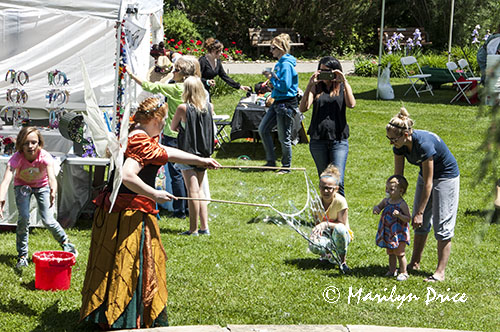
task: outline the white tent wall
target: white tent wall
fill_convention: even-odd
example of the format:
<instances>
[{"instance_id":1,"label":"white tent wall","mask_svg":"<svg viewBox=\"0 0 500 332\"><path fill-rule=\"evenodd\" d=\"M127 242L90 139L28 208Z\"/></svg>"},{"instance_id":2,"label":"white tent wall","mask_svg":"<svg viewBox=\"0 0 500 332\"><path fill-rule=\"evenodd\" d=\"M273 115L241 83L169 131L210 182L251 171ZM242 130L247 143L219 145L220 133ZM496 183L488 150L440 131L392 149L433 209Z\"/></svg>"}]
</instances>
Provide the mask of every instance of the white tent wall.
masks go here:
<instances>
[{"instance_id":1,"label":"white tent wall","mask_svg":"<svg viewBox=\"0 0 500 332\"><path fill-rule=\"evenodd\" d=\"M69 103L63 105L66 109L85 110L80 58L85 62L99 105L112 106L114 101L115 69L117 42L115 24L124 18L140 28L143 33L136 45L128 52L135 72L142 76L146 74L151 62L149 54L151 40L154 44L163 39L162 18L163 4L161 0L143 1L136 3L129 0L73 1L62 0L56 1L0 1L0 38L2 46L0 50L0 74L4 75L10 69L26 71L30 76L30 81L22 87L30 96L25 106L29 109L42 109L47 106L46 92L54 87L48 84L47 73L56 69L65 72L69 80L69 84L61 88L70 92ZM0 84L0 97L12 85L6 81L2 77ZM138 14L125 14L128 6L138 8ZM6 98L0 98L0 106L7 105ZM47 116L40 110L38 117Z\"/></svg>"}]
</instances>

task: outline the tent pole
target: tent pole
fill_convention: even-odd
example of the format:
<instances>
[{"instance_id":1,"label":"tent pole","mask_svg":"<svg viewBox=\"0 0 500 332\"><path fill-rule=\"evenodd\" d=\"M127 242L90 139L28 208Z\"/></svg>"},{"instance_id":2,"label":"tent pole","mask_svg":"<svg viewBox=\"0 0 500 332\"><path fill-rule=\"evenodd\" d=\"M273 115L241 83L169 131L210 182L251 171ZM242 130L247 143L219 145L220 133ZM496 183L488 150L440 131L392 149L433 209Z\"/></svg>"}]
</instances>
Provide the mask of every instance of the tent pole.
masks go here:
<instances>
[{"instance_id":1,"label":"tent pole","mask_svg":"<svg viewBox=\"0 0 500 332\"><path fill-rule=\"evenodd\" d=\"M451 7L450 26L449 33L448 52L448 62L450 62L451 57L452 37L453 27L454 9L454 0L451 0Z\"/></svg>"},{"instance_id":2,"label":"tent pole","mask_svg":"<svg viewBox=\"0 0 500 332\"><path fill-rule=\"evenodd\" d=\"M119 75L120 67L119 69L120 61L120 47L121 43L122 25L120 17L119 16L117 23L117 35L116 50L115 69L114 92L113 108L112 117L112 131L117 135L116 129L118 118L117 113L117 109L118 85ZM121 9L120 12L121 14Z\"/></svg>"},{"instance_id":3,"label":"tent pole","mask_svg":"<svg viewBox=\"0 0 500 332\"><path fill-rule=\"evenodd\" d=\"M382 0L381 24L380 30L379 51L378 67L377 82L376 99L380 98L379 97L379 91L378 84L380 76L381 68L381 61L383 46L384 23L385 5L385 0Z\"/></svg>"}]
</instances>

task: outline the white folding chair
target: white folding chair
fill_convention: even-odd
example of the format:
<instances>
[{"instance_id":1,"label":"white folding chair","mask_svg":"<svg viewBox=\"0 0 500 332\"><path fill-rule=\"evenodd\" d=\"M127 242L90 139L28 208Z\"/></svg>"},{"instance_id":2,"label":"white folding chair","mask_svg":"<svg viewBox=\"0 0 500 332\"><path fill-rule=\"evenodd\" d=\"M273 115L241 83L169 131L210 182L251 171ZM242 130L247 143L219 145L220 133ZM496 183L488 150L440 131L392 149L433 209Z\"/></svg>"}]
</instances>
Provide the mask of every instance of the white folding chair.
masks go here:
<instances>
[{"instance_id":1,"label":"white folding chair","mask_svg":"<svg viewBox=\"0 0 500 332\"><path fill-rule=\"evenodd\" d=\"M478 83L481 79L481 78L474 75L473 71L472 71L468 62L466 59L462 59L458 60L458 65L463 71L464 77L468 80L474 81L478 81Z\"/></svg>"},{"instance_id":2,"label":"white folding chair","mask_svg":"<svg viewBox=\"0 0 500 332\"><path fill-rule=\"evenodd\" d=\"M418 97L420 97L420 93L429 91L433 96L432 86L428 83L426 79L432 76L431 74L423 74L423 73L415 57L413 56L409 56L401 58L401 63L406 74L411 84L410 88L406 91L405 96L413 88ZM411 66L419 70L417 74L410 75L407 66ZM416 84L420 80L425 84L417 89Z\"/></svg>"},{"instance_id":3,"label":"white folding chair","mask_svg":"<svg viewBox=\"0 0 500 332\"><path fill-rule=\"evenodd\" d=\"M457 91L458 91L457 95L454 96L450 102L451 103L457 100L462 96L466 99L469 104L471 104L471 103L466 93L467 91L471 86L473 82L468 80L464 81L458 81L456 76L455 74L458 68L457 64L454 62L447 62L446 65L449 72L454 81L457 86Z\"/></svg>"}]
</instances>

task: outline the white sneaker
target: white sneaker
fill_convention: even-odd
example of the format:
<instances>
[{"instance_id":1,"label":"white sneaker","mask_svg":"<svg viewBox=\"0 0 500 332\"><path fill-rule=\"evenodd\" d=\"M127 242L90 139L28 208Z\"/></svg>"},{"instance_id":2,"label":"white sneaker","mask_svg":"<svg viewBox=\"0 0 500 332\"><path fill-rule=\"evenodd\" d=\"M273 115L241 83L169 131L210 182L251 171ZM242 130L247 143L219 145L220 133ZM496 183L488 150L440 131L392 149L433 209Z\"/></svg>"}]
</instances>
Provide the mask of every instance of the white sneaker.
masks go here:
<instances>
[{"instance_id":1,"label":"white sneaker","mask_svg":"<svg viewBox=\"0 0 500 332\"><path fill-rule=\"evenodd\" d=\"M73 244L69 242L68 242L61 245L63 250L63 251L72 253L76 256L74 257L78 257L78 252Z\"/></svg>"},{"instance_id":2,"label":"white sneaker","mask_svg":"<svg viewBox=\"0 0 500 332\"><path fill-rule=\"evenodd\" d=\"M396 280L399 281L404 281L408 279L409 277L408 273L401 273L397 276Z\"/></svg>"},{"instance_id":3,"label":"white sneaker","mask_svg":"<svg viewBox=\"0 0 500 332\"><path fill-rule=\"evenodd\" d=\"M28 267L28 262L26 258L27 257L20 257L18 260L17 265L16 263L16 267L17 269L21 269L27 267Z\"/></svg>"}]
</instances>

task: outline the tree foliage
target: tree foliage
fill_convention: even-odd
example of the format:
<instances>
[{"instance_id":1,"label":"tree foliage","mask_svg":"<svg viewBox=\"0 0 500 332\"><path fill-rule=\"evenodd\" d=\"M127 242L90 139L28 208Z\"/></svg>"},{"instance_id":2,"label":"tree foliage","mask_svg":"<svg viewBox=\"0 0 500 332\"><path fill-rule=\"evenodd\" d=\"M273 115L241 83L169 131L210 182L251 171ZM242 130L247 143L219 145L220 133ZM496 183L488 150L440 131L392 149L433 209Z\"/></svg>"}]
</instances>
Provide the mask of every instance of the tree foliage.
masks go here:
<instances>
[{"instance_id":1,"label":"tree foliage","mask_svg":"<svg viewBox=\"0 0 500 332\"><path fill-rule=\"evenodd\" d=\"M303 50L318 54L326 53L377 53L378 47L377 29L380 25L382 0L360 0L356 1L328 0L305 1L301 0L276 0L272 1L252 0L187 0L183 1L173 0L165 3L166 9L175 8L185 10L188 19L196 24L198 32L205 38L212 36L226 43L234 41L243 46L246 52L250 51L248 28L263 27L275 27L292 28L298 32L306 46ZM448 41L451 1L433 0L386 0L385 27L423 27L429 33L433 48L441 50L446 48ZM500 21L500 0L455 0L453 44L467 45L471 41L470 35L475 25L479 24L483 27L482 34L489 28L493 33Z\"/></svg>"}]
</instances>

